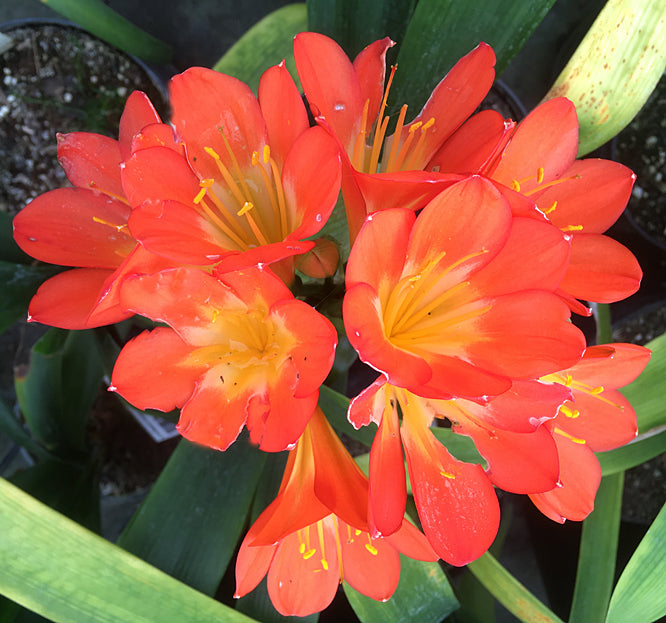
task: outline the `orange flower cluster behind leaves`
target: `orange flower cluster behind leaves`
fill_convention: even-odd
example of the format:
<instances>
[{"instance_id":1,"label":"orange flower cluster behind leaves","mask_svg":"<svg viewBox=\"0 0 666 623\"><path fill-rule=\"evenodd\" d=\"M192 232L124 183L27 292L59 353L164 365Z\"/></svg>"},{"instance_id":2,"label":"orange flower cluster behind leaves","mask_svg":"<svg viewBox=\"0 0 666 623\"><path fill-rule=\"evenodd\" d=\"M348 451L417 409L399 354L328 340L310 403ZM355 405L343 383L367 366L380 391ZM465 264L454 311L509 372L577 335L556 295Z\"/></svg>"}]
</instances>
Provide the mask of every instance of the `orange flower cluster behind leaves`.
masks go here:
<instances>
[{"instance_id":1,"label":"orange flower cluster behind leaves","mask_svg":"<svg viewBox=\"0 0 666 623\"><path fill-rule=\"evenodd\" d=\"M403 105L390 136L386 102L395 67L387 75L384 56L393 43L387 38L371 44L352 62L333 40L316 33L300 33L293 42L297 69L315 125L310 127L306 106L283 62L265 71L257 97L240 80L202 68L191 69L171 79L172 125L162 123L144 94L132 93L122 116L118 141L89 133L59 136L58 155L73 186L39 196L14 219L16 242L36 259L73 267L44 283L30 304L30 319L73 330L101 326L139 314L161 324L127 342L116 362L110 387L141 409L180 410L179 432L189 440L224 451L246 425L251 441L266 452L290 451L279 494L248 531L238 556L236 597L248 593L267 575L270 598L280 614L304 616L327 607L342 580L373 599L388 600L399 582L399 552L417 559L464 565L483 554L496 536L500 511L495 488L528 495L543 513L555 521L582 520L592 510L601 472L593 452L616 448L636 436L636 414L617 389L631 382L648 363L649 350L629 344L589 346L571 320L571 313L590 314L584 302L615 302L637 291L642 273L632 253L603 234L624 208L635 177L621 164L593 159L577 161L578 127L574 106L563 97L542 104L518 124L490 110L474 113L494 80L494 52L482 43L446 75L413 120ZM334 278L340 253L332 239L316 237L332 213L341 190L352 247L346 268L343 318L346 335L361 360L376 370L379 378L351 401L348 416L353 426L379 425L371 448L369 478L359 470L317 406L320 387L331 369L339 336L330 320L291 292L296 270L313 280ZM454 456L432 431L435 420L473 441L484 463L467 463ZM405 519L407 465L422 532Z\"/></svg>"}]
</instances>

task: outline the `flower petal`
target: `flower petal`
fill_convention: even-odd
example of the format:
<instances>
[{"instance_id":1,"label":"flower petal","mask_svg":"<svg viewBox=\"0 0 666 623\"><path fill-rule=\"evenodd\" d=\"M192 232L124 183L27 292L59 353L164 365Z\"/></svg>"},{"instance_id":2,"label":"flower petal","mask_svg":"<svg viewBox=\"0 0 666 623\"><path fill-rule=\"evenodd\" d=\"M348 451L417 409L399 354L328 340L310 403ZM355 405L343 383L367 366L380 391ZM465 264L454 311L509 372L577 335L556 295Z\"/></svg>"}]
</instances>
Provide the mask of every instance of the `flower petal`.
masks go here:
<instances>
[{"instance_id":1,"label":"flower petal","mask_svg":"<svg viewBox=\"0 0 666 623\"><path fill-rule=\"evenodd\" d=\"M230 150L242 171L250 166L253 151L261 152L267 141L266 126L257 100L247 85L233 77L203 67L193 67L173 77L170 83L170 94L173 111L172 122L180 139L185 142L189 161L203 178L213 178L219 176L219 170L214 158L206 154L205 147L213 149L230 171L234 166ZM227 150L225 139L229 146Z\"/></svg>"},{"instance_id":2,"label":"flower petal","mask_svg":"<svg viewBox=\"0 0 666 623\"><path fill-rule=\"evenodd\" d=\"M559 288L576 298L602 303L615 302L626 298L638 290L642 276L642 271L633 253L621 244L606 236L597 234L574 234L572 241L570 264Z\"/></svg>"},{"instance_id":3,"label":"flower petal","mask_svg":"<svg viewBox=\"0 0 666 623\"><path fill-rule=\"evenodd\" d=\"M419 530L406 519L404 519L401 528L396 532L384 538L401 553L414 559L433 562L438 560L439 556L434 552L427 539L420 530Z\"/></svg>"},{"instance_id":4,"label":"flower petal","mask_svg":"<svg viewBox=\"0 0 666 623\"><path fill-rule=\"evenodd\" d=\"M566 98L554 98L543 103L533 110L518 126L492 175L494 180L511 187L514 180L519 182L521 192L525 193L560 177L574 162L578 149L578 121L574 104ZM539 168L543 169L543 180L537 181Z\"/></svg>"},{"instance_id":5,"label":"flower petal","mask_svg":"<svg viewBox=\"0 0 666 623\"><path fill-rule=\"evenodd\" d=\"M279 65L271 67L262 74L259 84L258 97L262 114L265 120L268 136L268 142L271 148L271 154L275 154L278 163L282 165L296 138L309 127L309 123L306 110L301 96L283 60Z\"/></svg>"},{"instance_id":6,"label":"flower petal","mask_svg":"<svg viewBox=\"0 0 666 623\"><path fill-rule=\"evenodd\" d=\"M124 197L120 179L120 172L121 156L118 142L110 138L98 134L83 132L77 132L66 134L58 134L58 160L71 183L76 187L98 191L113 197Z\"/></svg>"},{"instance_id":7,"label":"flower petal","mask_svg":"<svg viewBox=\"0 0 666 623\"><path fill-rule=\"evenodd\" d=\"M574 376L576 380L587 384L592 387L602 386L613 389L623 387L634 381L643 370L650 359L651 353L649 349L635 344L621 343L614 343L606 345L592 346L587 348L582 359L570 369L570 373Z\"/></svg>"},{"instance_id":8,"label":"flower petal","mask_svg":"<svg viewBox=\"0 0 666 623\"><path fill-rule=\"evenodd\" d=\"M127 99L123 113L120 120L119 129L119 146L122 160L126 160L131 154L131 145L133 137L137 134L145 127L151 124L160 123L160 118L150 100L146 94L140 91L133 91Z\"/></svg>"},{"instance_id":9,"label":"flower petal","mask_svg":"<svg viewBox=\"0 0 666 623\"><path fill-rule=\"evenodd\" d=\"M151 331L145 331L125 345L117 359L113 371L111 384L116 391L139 409L152 408L167 412L174 408L183 406L190 398L195 389L196 379L202 374L202 367L184 364L192 349L172 329L159 327Z\"/></svg>"},{"instance_id":10,"label":"flower petal","mask_svg":"<svg viewBox=\"0 0 666 623\"><path fill-rule=\"evenodd\" d=\"M118 309L95 322L90 322L89 315L99 297L106 279L111 275L113 271L102 269L88 269L84 268L66 271L58 274L43 283L31 300L28 313L29 320L66 329L77 330L110 324L126 319L132 314Z\"/></svg>"},{"instance_id":11,"label":"flower petal","mask_svg":"<svg viewBox=\"0 0 666 623\"><path fill-rule=\"evenodd\" d=\"M352 153L353 145L360 127L360 123L364 102L362 89L356 72L351 62L340 46L330 38L314 32L303 32L295 36L293 46L296 65L303 89L315 117L323 116L339 138L346 153Z\"/></svg>"},{"instance_id":12,"label":"flower petal","mask_svg":"<svg viewBox=\"0 0 666 623\"><path fill-rule=\"evenodd\" d=\"M39 196L18 213L14 220L14 237L18 245L27 253L39 260L56 264L82 267L114 269L120 265L126 255L136 246L136 241L126 232L126 223L131 209L124 203L93 191L76 188L64 188L50 191Z\"/></svg>"},{"instance_id":13,"label":"flower petal","mask_svg":"<svg viewBox=\"0 0 666 623\"><path fill-rule=\"evenodd\" d=\"M368 101L368 107L367 119L371 122L377 118L379 111L385 87L386 52L396 44L387 36L366 46L356 57L353 62L353 67L358 78L361 89L363 102Z\"/></svg>"},{"instance_id":14,"label":"flower petal","mask_svg":"<svg viewBox=\"0 0 666 623\"><path fill-rule=\"evenodd\" d=\"M242 597L254 589L261 581L267 573L277 547L276 545L268 546L250 546L251 539L249 532L244 539L239 550L236 560L235 570L236 586L234 598L238 598Z\"/></svg>"},{"instance_id":15,"label":"flower petal","mask_svg":"<svg viewBox=\"0 0 666 623\"><path fill-rule=\"evenodd\" d=\"M575 521L581 521L587 517L594 507L594 500L601 478L601 470L599 463L591 449L583 443L578 443L561 434L556 431L553 437L557 445L560 462L560 485L548 492L529 495L532 501L542 513L554 521L562 524L567 519Z\"/></svg>"}]
</instances>

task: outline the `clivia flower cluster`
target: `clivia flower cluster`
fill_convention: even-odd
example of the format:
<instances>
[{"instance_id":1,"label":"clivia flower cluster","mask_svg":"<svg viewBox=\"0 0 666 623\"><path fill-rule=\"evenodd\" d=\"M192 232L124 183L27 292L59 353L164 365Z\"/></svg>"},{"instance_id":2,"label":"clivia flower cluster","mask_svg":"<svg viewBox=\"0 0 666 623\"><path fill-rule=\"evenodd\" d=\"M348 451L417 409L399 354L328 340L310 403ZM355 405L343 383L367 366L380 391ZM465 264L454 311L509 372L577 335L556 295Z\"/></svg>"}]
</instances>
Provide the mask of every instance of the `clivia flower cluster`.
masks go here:
<instances>
[{"instance_id":1,"label":"clivia flower cluster","mask_svg":"<svg viewBox=\"0 0 666 623\"><path fill-rule=\"evenodd\" d=\"M141 409L180 410L179 432L193 442L225 451L245 426L260 450L290 452L279 493L248 531L237 558L237 597L251 591L267 574L270 599L281 614L303 616L326 608L342 580L373 599L388 600L398 584L401 554L463 566L484 554L496 536L500 511L495 488L526 495L554 521L583 520L592 510L601 473L594 452L616 448L636 436L636 414L617 389L631 382L648 363L649 350L626 343L588 346L570 314L590 315L586 302L613 302L636 292L642 273L631 251L603 234L624 210L635 176L623 165L597 159L577 160L578 128L574 105L562 97L545 102L518 124L489 109L474 113L494 80L494 52L482 43L445 75L420 113L410 121L404 105L390 134L386 102L394 70L386 77L387 38L371 44L352 62L331 38L303 32L293 41L297 70L315 125L311 126L305 104L284 63L265 71L256 97L242 81L207 69L193 68L171 79L172 123L162 122L144 93L131 94L122 117L118 140L85 133L58 136L58 156L73 187L49 192L32 201L14 220L16 242L36 259L72 267L45 282L30 303L30 319L68 329L94 328L140 314L160 324L127 342L116 361L110 388ZM304 278L325 288L335 284L339 248L327 237L316 239L335 209L344 209L352 247L344 270L343 327L360 360L377 372L377 379L350 402L348 418L355 427L377 424L367 477L356 465L318 406L319 389L331 370L339 335L331 321L289 288ZM435 423L472 439L484 463L467 463L455 457L432 431ZM408 472L422 532L405 517ZM344 208L335 208L341 190Z\"/></svg>"}]
</instances>

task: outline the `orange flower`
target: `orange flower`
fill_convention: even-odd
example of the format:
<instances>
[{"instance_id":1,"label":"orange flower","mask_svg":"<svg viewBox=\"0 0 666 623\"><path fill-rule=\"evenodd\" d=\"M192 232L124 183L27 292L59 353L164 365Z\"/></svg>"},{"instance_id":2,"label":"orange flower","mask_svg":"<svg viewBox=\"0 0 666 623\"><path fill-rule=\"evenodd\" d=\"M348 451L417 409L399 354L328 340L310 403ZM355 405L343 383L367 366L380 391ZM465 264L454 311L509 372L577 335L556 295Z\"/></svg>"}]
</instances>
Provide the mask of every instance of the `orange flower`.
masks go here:
<instances>
[{"instance_id":1,"label":"orange flower","mask_svg":"<svg viewBox=\"0 0 666 623\"><path fill-rule=\"evenodd\" d=\"M647 364L651 354L647 348L632 344L617 343L588 347L580 362L567 369L542 379L568 387L572 393L572 398L560 407L557 417L546 425L552 430L560 458L560 474L557 486L550 491L529 496L535 504L546 516L562 524L566 519L582 520L593 510L594 500L601 476L600 466L593 453L614 449L631 441L637 434L636 415L630 403L617 389L630 383L639 375Z\"/></svg>"},{"instance_id":2,"label":"orange flower","mask_svg":"<svg viewBox=\"0 0 666 623\"><path fill-rule=\"evenodd\" d=\"M398 584L400 569L399 551L415 559L435 561L437 557L421 533L404 518L395 534L387 538L372 538L368 532L367 511L367 480L332 430L321 410L317 409L295 449L291 450L277 498L267 507L250 529L241 546L236 565L236 597L241 597L256 587L264 576L268 573L268 589L271 600L276 609L285 616L305 616L322 610L330 604L340 582L345 581L358 591L374 599L384 601L390 598Z\"/></svg>"},{"instance_id":3,"label":"orange flower","mask_svg":"<svg viewBox=\"0 0 666 623\"><path fill-rule=\"evenodd\" d=\"M268 271L255 268L219 275L219 280L203 271L185 268L177 268L150 275L127 278L121 293L122 304L128 309L169 325L143 333L128 343L118 357L112 376L112 388L140 409L153 408L165 411L181 407L178 431L189 440L224 451L233 442L244 425L248 427L251 440L263 450L282 451L296 442L316 407L319 388L331 368L338 335L329 321L305 303L295 299L281 281Z\"/></svg>"},{"instance_id":4,"label":"orange flower","mask_svg":"<svg viewBox=\"0 0 666 623\"><path fill-rule=\"evenodd\" d=\"M577 313L589 315L589 311L575 299L605 303L621 300L632 294L638 289L642 275L641 269L632 253L622 245L602 234L616 221L628 201L635 178L631 170L619 163L598 159L575 160L578 147L578 123L574 104L565 98L555 98L540 105L518 125L504 119L495 111L484 111L471 118L440 150L427 166L446 173L479 173L492 179L510 200L515 214L530 212L532 201L553 224L572 237L571 259L560 286L560 293Z\"/></svg>"},{"instance_id":5,"label":"orange flower","mask_svg":"<svg viewBox=\"0 0 666 623\"><path fill-rule=\"evenodd\" d=\"M135 272L160 270L166 264L139 246L128 230L127 223L131 210L121 185L120 170L122 159L129 156L133 137L148 125L159 123L160 119L145 94L135 91L128 99L120 123L119 142L101 135L86 133L58 134L58 158L74 188L52 190L36 198L14 218L14 239L23 250L41 261L79 268L61 273L44 282L30 303L29 319L67 329L82 329L115 323L131 315L119 306L118 287L125 275Z\"/></svg>"},{"instance_id":6,"label":"orange flower","mask_svg":"<svg viewBox=\"0 0 666 623\"><path fill-rule=\"evenodd\" d=\"M393 75L392 71L385 90L385 53L394 43L386 37L366 47L352 63L343 51L332 39L316 33L299 33L294 40L294 53L299 76L306 96L318 123L329 130L338 140L343 157L344 172L342 186L349 226L350 238L353 243L366 216L374 211L395 207L420 208L444 188L461 177L428 173L423 170L438 149L479 105L493 82L495 57L491 47L483 43L457 63L438 85L420 113L410 123L405 123L407 106L402 106L393 136L386 135L389 118L385 115L388 93Z\"/></svg>"},{"instance_id":7,"label":"orange flower","mask_svg":"<svg viewBox=\"0 0 666 623\"><path fill-rule=\"evenodd\" d=\"M346 273L347 291L342 308L347 335L362 359L384 375L351 404L349 418L356 427L374 421L380 425L371 453L370 496L373 533L391 534L404 510L405 495L401 440L404 447L417 507L425 532L437 553L451 564L464 565L482 554L495 536L499 514L492 483L520 493L546 491L557 482L557 453L549 432L537 425L556 414L559 406L571 394L530 380L577 363L586 347L581 333L569 322L569 307L554 293L568 264L570 239L548 222L513 216L508 202L491 182L476 176L455 184L433 199L416 218L410 210L391 209L369 216L352 249ZM435 414L455 422L454 431L471 436L490 465L487 475L480 466L457 462L428 430ZM534 409L537 402L543 403L533 422L510 415L518 400ZM531 474L520 473L533 460L541 463ZM374 260L388 247L392 252L380 263ZM398 404L404 417L399 425ZM503 415L492 416L497 408Z\"/></svg>"},{"instance_id":8,"label":"orange flower","mask_svg":"<svg viewBox=\"0 0 666 623\"><path fill-rule=\"evenodd\" d=\"M267 70L261 78L258 101L248 86L232 77L205 68L192 68L172 79L170 87L175 132L185 151L184 155L158 143L137 151L125 164L122 176L123 186L134 209L129 222L130 231L149 250L176 262L197 265L218 265L225 271L285 260L287 280L294 270L292 256L309 251L315 243L303 240L317 233L326 222L336 202L340 186L340 160L335 143L321 128L310 128L301 98L285 66L281 64Z\"/></svg>"}]
</instances>

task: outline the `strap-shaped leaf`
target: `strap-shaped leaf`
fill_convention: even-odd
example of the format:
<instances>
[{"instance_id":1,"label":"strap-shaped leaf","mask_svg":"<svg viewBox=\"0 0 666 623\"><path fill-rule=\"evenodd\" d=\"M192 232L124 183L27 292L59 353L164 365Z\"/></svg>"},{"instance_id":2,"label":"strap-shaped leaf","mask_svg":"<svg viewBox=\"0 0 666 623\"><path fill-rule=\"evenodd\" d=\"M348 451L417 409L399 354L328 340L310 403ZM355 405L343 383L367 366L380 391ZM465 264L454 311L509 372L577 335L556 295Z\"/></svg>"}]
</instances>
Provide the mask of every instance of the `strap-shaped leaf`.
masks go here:
<instances>
[{"instance_id":1,"label":"strap-shaped leaf","mask_svg":"<svg viewBox=\"0 0 666 623\"><path fill-rule=\"evenodd\" d=\"M666 592L664 588L664 578L666 578L666 504L661 510L632 556L622 573L611 598L606 623L650 623L659 619L666 614Z\"/></svg>"},{"instance_id":2,"label":"strap-shaped leaf","mask_svg":"<svg viewBox=\"0 0 666 623\"><path fill-rule=\"evenodd\" d=\"M94 333L90 331L69 332L61 329L50 329L33 347L28 369L19 371L15 378L15 387L21 409L34 438L46 447L64 457L71 453L83 452L85 448L85 432L88 413L99 391L103 374L101 362L97 351Z\"/></svg>"},{"instance_id":3,"label":"strap-shaped leaf","mask_svg":"<svg viewBox=\"0 0 666 623\"><path fill-rule=\"evenodd\" d=\"M602 470L602 474L605 476L629 469L641 464L663 453L666 446L666 430L653 433L646 433L630 443L614 450L598 453L597 457L600 463Z\"/></svg>"},{"instance_id":4,"label":"strap-shaped leaf","mask_svg":"<svg viewBox=\"0 0 666 623\"><path fill-rule=\"evenodd\" d=\"M30 300L42 283L48 278L59 272L62 268L50 266L33 266L0 261L0 290L2 294L0 298L0 334L4 331L18 319L26 314Z\"/></svg>"},{"instance_id":5,"label":"strap-shaped leaf","mask_svg":"<svg viewBox=\"0 0 666 623\"><path fill-rule=\"evenodd\" d=\"M162 64L170 62L172 52L170 46L139 28L124 18L100 0L42 0L42 2L59 13L105 41L129 54L136 56L146 61Z\"/></svg>"},{"instance_id":6,"label":"strap-shaped leaf","mask_svg":"<svg viewBox=\"0 0 666 623\"><path fill-rule=\"evenodd\" d=\"M376 40L389 36L400 45L408 23L418 0L308 0L308 29L322 33L336 40L352 59L365 47Z\"/></svg>"},{"instance_id":7,"label":"strap-shaped leaf","mask_svg":"<svg viewBox=\"0 0 666 623\"><path fill-rule=\"evenodd\" d=\"M181 623L208 623L212 621L247 623L250 619L183 584L118 547L97 536L37 501L4 480L0 480L0 593L57 623L114 623L118 621L132 621L136 623L153 623L157 621L177 621Z\"/></svg>"},{"instance_id":8,"label":"strap-shaped leaf","mask_svg":"<svg viewBox=\"0 0 666 623\"><path fill-rule=\"evenodd\" d=\"M447 578L438 563L418 561L401 555L401 565L400 582L393 596L386 602L378 602L357 592L347 584L343 585L349 602L362 623L401 623L407 621L417 621L421 623L436 623L458 609L459 605Z\"/></svg>"},{"instance_id":9,"label":"strap-shaped leaf","mask_svg":"<svg viewBox=\"0 0 666 623\"><path fill-rule=\"evenodd\" d=\"M307 29L306 8L304 2L285 6L267 15L245 33L218 61L213 67L214 70L233 76L247 83L256 94L261 74L269 67L279 63L284 59L292 76L297 77L292 46L293 36Z\"/></svg>"},{"instance_id":10,"label":"strap-shaped leaf","mask_svg":"<svg viewBox=\"0 0 666 623\"><path fill-rule=\"evenodd\" d=\"M212 450L182 440L147 497L118 540L119 545L173 576L207 594L214 595L233 554L246 520L266 455L248 444L243 437L224 452Z\"/></svg>"},{"instance_id":11,"label":"strap-shaped leaf","mask_svg":"<svg viewBox=\"0 0 666 623\"><path fill-rule=\"evenodd\" d=\"M635 116L649 97L666 66L666 10L663 0L609 0L544 99L565 95L575 103L580 125L579 156L586 154L608 141L622 130Z\"/></svg>"},{"instance_id":12,"label":"strap-shaped leaf","mask_svg":"<svg viewBox=\"0 0 666 623\"><path fill-rule=\"evenodd\" d=\"M485 2L481 0L468 0L464 2L443 2L439 0L420 0L409 25L398 56L398 68L391 91L390 101L398 106L409 104L412 118L418 113L436 85L460 58L472 50L481 40L493 46L497 58L496 72L499 76L514 56L519 51L553 4L554 0L536 0L529 2L516 2L512 0L498 0L494 2Z\"/></svg>"},{"instance_id":13,"label":"strap-shaped leaf","mask_svg":"<svg viewBox=\"0 0 666 623\"><path fill-rule=\"evenodd\" d=\"M594 511L584 520L581 539L573 600L569 619L569 623L603 623L608 606L613 584L620 523L620 517L624 476L622 472L603 478L596 496Z\"/></svg>"}]
</instances>

